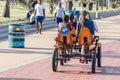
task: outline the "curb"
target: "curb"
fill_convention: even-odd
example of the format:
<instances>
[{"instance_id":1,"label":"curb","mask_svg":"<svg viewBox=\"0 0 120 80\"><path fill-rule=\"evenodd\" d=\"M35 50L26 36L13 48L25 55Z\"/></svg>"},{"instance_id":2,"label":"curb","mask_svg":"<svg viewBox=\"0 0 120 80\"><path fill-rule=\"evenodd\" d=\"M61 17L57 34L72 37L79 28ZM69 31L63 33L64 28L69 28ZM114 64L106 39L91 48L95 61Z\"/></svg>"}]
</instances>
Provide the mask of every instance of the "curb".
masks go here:
<instances>
[{"instance_id":1,"label":"curb","mask_svg":"<svg viewBox=\"0 0 120 80\"><path fill-rule=\"evenodd\" d=\"M26 24L26 22L20 22L16 24L23 24L25 27L25 31L27 35L36 31L36 29L35 24L31 25L30 24ZM7 39L8 37L8 26L10 25L2 25L0 28L0 34L3 34L1 35L0 36L0 41L4 39ZM50 20L45 20L43 24L43 30L51 28L55 28L57 25L54 21L49 19ZM15 24L15 23L14 22L14 24Z\"/></svg>"}]
</instances>

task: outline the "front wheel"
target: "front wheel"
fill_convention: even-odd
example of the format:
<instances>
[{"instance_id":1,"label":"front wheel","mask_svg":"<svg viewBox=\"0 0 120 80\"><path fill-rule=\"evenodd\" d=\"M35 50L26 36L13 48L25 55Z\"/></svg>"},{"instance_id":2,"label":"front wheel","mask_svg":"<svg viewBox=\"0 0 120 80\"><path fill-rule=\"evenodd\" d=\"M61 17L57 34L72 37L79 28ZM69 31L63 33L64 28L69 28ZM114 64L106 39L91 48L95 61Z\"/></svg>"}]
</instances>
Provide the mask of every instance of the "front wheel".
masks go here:
<instances>
[{"instance_id":1,"label":"front wheel","mask_svg":"<svg viewBox=\"0 0 120 80\"><path fill-rule=\"evenodd\" d=\"M101 47L98 47L97 58L97 63L98 67L101 67Z\"/></svg>"},{"instance_id":2,"label":"front wheel","mask_svg":"<svg viewBox=\"0 0 120 80\"><path fill-rule=\"evenodd\" d=\"M54 51L52 59L52 69L55 73L57 71L58 63L58 49L55 48Z\"/></svg>"},{"instance_id":3,"label":"front wheel","mask_svg":"<svg viewBox=\"0 0 120 80\"><path fill-rule=\"evenodd\" d=\"M96 69L96 49L95 49L92 55L92 73L95 73Z\"/></svg>"}]
</instances>

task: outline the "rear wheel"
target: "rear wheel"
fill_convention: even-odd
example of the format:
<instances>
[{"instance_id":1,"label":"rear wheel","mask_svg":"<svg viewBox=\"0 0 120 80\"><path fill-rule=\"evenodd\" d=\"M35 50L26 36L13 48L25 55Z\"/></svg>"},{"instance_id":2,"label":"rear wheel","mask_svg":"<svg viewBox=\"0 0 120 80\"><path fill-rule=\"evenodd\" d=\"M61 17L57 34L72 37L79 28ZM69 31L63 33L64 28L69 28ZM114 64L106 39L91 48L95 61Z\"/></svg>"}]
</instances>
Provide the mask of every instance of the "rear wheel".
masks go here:
<instances>
[{"instance_id":1,"label":"rear wheel","mask_svg":"<svg viewBox=\"0 0 120 80\"><path fill-rule=\"evenodd\" d=\"M54 51L52 59L52 69L55 73L57 71L58 63L58 49L55 48Z\"/></svg>"},{"instance_id":2,"label":"rear wheel","mask_svg":"<svg viewBox=\"0 0 120 80\"><path fill-rule=\"evenodd\" d=\"M101 67L101 47L98 47L97 58L97 63L98 67Z\"/></svg>"},{"instance_id":3,"label":"rear wheel","mask_svg":"<svg viewBox=\"0 0 120 80\"><path fill-rule=\"evenodd\" d=\"M95 49L93 54L92 55L92 73L95 73L96 69L96 49Z\"/></svg>"},{"instance_id":4,"label":"rear wheel","mask_svg":"<svg viewBox=\"0 0 120 80\"><path fill-rule=\"evenodd\" d=\"M64 65L64 60L62 58L60 61L60 65L64 66L62 65Z\"/></svg>"}]
</instances>

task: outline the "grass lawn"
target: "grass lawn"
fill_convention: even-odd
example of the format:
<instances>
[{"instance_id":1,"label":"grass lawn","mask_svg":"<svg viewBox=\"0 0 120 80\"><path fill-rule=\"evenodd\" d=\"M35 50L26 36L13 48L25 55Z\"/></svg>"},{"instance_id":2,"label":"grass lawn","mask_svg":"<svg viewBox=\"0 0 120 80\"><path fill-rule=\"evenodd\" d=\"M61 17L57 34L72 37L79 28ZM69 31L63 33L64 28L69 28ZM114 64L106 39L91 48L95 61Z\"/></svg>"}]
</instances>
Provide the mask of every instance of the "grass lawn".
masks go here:
<instances>
[{"instance_id":1,"label":"grass lawn","mask_svg":"<svg viewBox=\"0 0 120 80\"><path fill-rule=\"evenodd\" d=\"M8 24L14 22L20 21L24 21L26 17L26 12L27 14L28 9L24 7L22 7L19 5L15 6L11 6L10 9L10 15L11 17L10 18L6 18L2 17L3 11L4 11L5 1L0 1L0 24L6 24L7 23ZM48 3L44 3L46 12L46 18L51 18L55 15L49 13L49 5L48 7L49 4ZM81 8L78 3L74 3L73 8L76 8L76 10L80 10ZM93 9L94 10L90 12L95 12L96 11L96 7L94 4ZM106 11L106 7L104 7L103 10L99 9L99 11ZM65 8L65 4L61 5ZM111 8L110 8L110 10L115 10Z\"/></svg>"},{"instance_id":2,"label":"grass lawn","mask_svg":"<svg viewBox=\"0 0 120 80\"><path fill-rule=\"evenodd\" d=\"M26 14L28 10L27 8L22 7L19 5L15 6L11 6L10 9L10 18L6 18L2 17L4 10L5 2L4 1L0 1L0 24L2 24L9 23L7 24L14 22L20 21L24 21L26 18ZM46 8L46 18L50 18L53 17L53 14L49 14L49 9L48 11L49 6L48 8L48 3L45 3L45 8L46 6L45 10Z\"/></svg>"},{"instance_id":3,"label":"grass lawn","mask_svg":"<svg viewBox=\"0 0 120 80\"><path fill-rule=\"evenodd\" d=\"M16 21L25 20L25 16L26 16L27 9L24 8L19 6L11 6L10 9L10 18L6 18L2 17L4 10L5 2L0 1L0 24L7 23L15 22Z\"/></svg>"}]
</instances>

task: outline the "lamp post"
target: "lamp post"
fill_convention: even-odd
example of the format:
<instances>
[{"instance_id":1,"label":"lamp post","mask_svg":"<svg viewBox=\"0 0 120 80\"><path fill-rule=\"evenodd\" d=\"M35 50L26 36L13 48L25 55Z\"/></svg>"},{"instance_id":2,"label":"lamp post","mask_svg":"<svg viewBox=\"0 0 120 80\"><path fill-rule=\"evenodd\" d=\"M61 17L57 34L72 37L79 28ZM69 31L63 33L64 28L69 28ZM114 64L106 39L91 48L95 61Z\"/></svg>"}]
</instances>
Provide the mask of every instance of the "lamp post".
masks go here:
<instances>
[{"instance_id":1,"label":"lamp post","mask_svg":"<svg viewBox=\"0 0 120 80\"><path fill-rule=\"evenodd\" d=\"M96 0L96 18L98 18L98 14L99 6L99 0Z\"/></svg>"},{"instance_id":2,"label":"lamp post","mask_svg":"<svg viewBox=\"0 0 120 80\"><path fill-rule=\"evenodd\" d=\"M110 0L106 0L106 7L109 12L110 9Z\"/></svg>"}]
</instances>

